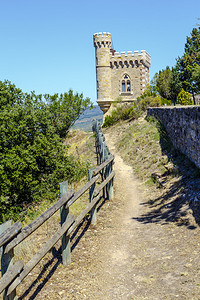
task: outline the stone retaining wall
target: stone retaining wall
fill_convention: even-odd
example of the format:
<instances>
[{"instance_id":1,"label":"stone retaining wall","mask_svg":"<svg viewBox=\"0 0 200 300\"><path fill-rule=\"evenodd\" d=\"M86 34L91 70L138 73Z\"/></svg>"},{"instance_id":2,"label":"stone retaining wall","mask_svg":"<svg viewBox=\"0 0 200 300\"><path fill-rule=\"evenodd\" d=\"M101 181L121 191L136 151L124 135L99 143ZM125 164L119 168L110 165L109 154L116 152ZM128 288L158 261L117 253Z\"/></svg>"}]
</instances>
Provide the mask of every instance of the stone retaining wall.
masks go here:
<instances>
[{"instance_id":1,"label":"stone retaining wall","mask_svg":"<svg viewBox=\"0 0 200 300\"><path fill-rule=\"evenodd\" d=\"M161 121L165 128L175 148L179 149L183 153L192 161L194 162L196 166L200 168L200 106L185 106L183 107L171 107L153 108L149 108L147 114L149 116L153 116Z\"/></svg>"}]
</instances>

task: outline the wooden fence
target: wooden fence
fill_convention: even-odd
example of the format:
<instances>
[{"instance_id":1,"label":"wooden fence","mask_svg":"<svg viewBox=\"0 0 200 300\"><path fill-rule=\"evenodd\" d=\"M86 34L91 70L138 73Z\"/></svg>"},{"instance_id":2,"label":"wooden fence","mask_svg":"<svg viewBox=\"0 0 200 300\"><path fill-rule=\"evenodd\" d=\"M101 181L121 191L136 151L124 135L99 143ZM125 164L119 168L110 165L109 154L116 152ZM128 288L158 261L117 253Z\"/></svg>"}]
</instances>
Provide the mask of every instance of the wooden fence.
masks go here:
<instances>
[{"instance_id":1,"label":"wooden fence","mask_svg":"<svg viewBox=\"0 0 200 300\"><path fill-rule=\"evenodd\" d=\"M40 261L57 242L60 239L62 239L62 261L63 265L69 265L71 262L71 256L70 235L83 220L89 212L91 215L91 223L96 225L97 219L97 204L102 199L111 199L113 196L113 185L114 173L113 168L114 156L110 154L108 147L106 145L99 123L95 120L93 123L93 131L96 135L95 143L97 158L97 167L93 168L88 171L88 182L80 189L76 192L73 190L68 190L67 182L60 183L60 199L46 211L31 223L22 229L22 224L18 221L12 225L12 221L11 220L0 225L1 268L2 276L0 280L0 294L3 293L3 298L8 300L17 299L16 292L16 288L22 281ZM60 208L61 227L25 265L22 260L14 261L14 248L29 236L55 213L59 210ZM89 191L89 203L86 208L82 211L78 217L69 214L69 207L87 191ZM102 190L104 195L99 194ZM101 183L97 182L101 179Z\"/></svg>"}]
</instances>

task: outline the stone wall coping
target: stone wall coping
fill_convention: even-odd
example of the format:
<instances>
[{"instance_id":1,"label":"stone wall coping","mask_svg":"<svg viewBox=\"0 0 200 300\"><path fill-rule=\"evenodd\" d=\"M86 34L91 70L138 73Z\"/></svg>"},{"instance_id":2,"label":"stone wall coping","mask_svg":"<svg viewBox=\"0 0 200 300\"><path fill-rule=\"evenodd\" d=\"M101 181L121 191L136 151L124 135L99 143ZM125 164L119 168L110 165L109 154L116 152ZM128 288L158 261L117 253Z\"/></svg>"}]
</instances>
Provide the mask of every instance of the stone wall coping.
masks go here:
<instances>
[{"instance_id":1,"label":"stone wall coping","mask_svg":"<svg viewBox=\"0 0 200 300\"><path fill-rule=\"evenodd\" d=\"M153 109L195 109L193 108L199 109L200 107L200 105L182 105L184 106L180 105L181 106L177 105L179 106L169 106L153 107L149 107L148 110Z\"/></svg>"}]
</instances>

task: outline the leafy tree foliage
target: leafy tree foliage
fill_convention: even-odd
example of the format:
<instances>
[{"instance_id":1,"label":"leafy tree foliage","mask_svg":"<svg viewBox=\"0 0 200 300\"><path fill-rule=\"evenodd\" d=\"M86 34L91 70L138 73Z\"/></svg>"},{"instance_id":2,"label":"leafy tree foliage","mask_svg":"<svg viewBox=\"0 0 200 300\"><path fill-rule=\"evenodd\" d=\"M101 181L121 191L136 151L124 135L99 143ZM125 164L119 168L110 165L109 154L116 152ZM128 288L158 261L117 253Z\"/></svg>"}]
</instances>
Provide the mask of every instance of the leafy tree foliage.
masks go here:
<instances>
[{"instance_id":1,"label":"leafy tree foliage","mask_svg":"<svg viewBox=\"0 0 200 300\"><path fill-rule=\"evenodd\" d=\"M198 90L199 93L200 89L200 65L196 64L194 64L194 67L192 75L192 79L196 84L196 86Z\"/></svg>"},{"instance_id":2,"label":"leafy tree foliage","mask_svg":"<svg viewBox=\"0 0 200 300\"><path fill-rule=\"evenodd\" d=\"M187 37L187 41L185 45L184 55L180 58L177 59L177 66L176 66L179 73L179 77L183 84L183 88L187 91L193 95L193 100L195 105L194 94L200 92L199 88L198 83L195 76L195 68L200 65L200 27L197 28L193 28L191 35L191 36Z\"/></svg>"},{"instance_id":3,"label":"leafy tree foliage","mask_svg":"<svg viewBox=\"0 0 200 300\"><path fill-rule=\"evenodd\" d=\"M61 95L56 94L52 96L48 95L44 96L46 101L47 101L49 107L49 111L51 116L52 124L55 128L56 132L61 138L65 138L67 133L69 129L75 122L79 117L85 110L89 105L92 106L89 98L84 99L82 94L77 94L79 93L73 94L73 93L72 89L71 91L70 89L68 93L60 94Z\"/></svg>"},{"instance_id":4,"label":"leafy tree foliage","mask_svg":"<svg viewBox=\"0 0 200 300\"><path fill-rule=\"evenodd\" d=\"M171 99L171 86L170 86L172 78L172 72L168 66L167 65L166 69L165 69L161 71L155 75L156 77L156 86L158 93L159 91L160 96L166 99Z\"/></svg>"},{"instance_id":5,"label":"leafy tree foliage","mask_svg":"<svg viewBox=\"0 0 200 300\"><path fill-rule=\"evenodd\" d=\"M177 97L182 88L182 84L179 78L179 74L176 68L175 67L171 69L167 66L166 69L164 69L155 74L154 79L153 78L155 88L163 99L162 102L166 102L168 104L172 102L175 105Z\"/></svg>"},{"instance_id":6,"label":"leafy tree foliage","mask_svg":"<svg viewBox=\"0 0 200 300\"><path fill-rule=\"evenodd\" d=\"M163 99L168 99L175 104L177 99L178 94L181 92L182 88L191 94L193 98L193 102L195 105L195 99L194 95L200 93L200 26L196 27L198 28L193 28L191 36L187 37L187 41L186 42L183 56L178 58L175 66L170 69L169 67L156 73L153 80L155 88Z\"/></svg>"},{"instance_id":7,"label":"leafy tree foliage","mask_svg":"<svg viewBox=\"0 0 200 300\"><path fill-rule=\"evenodd\" d=\"M157 96L157 92L155 84L155 75L154 77L154 82L151 83L153 84L148 84L145 89L144 93L139 97L139 99L143 99L147 97L155 97Z\"/></svg>"},{"instance_id":8,"label":"leafy tree foliage","mask_svg":"<svg viewBox=\"0 0 200 300\"><path fill-rule=\"evenodd\" d=\"M176 67L172 67L171 74L171 79L169 83L170 91L170 97L173 104L175 105L177 98L177 97L180 92L182 88L182 82L180 80L178 72Z\"/></svg>"},{"instance_id":9,"label":"leafy tree foliage","mask_svg":"<svg viewBox=\"0 0 200 300\"><path fill-rule=\"evenodd\" d=\"M69 157L63 144L63 139L70 127L90 102L89 99L83 99L82 95L75 94L71 91L63 95L49 96L50 101L43 101L42 96L38 96L33 93L29 94L24 93L8 81L4 82L0 82L0 180L1 184L0 197L0 203L1 211L0 222L3 222L7 218L11 217L15 219L18 213L30 202L39 200L44 195L50 197L57 191L58 185L63 179L71 181L82 175L85 169L81 167L79 162L75 161L73 157ZM70 102L72 99L72 106L70 109Z\"/></svg>"}]
</instances>

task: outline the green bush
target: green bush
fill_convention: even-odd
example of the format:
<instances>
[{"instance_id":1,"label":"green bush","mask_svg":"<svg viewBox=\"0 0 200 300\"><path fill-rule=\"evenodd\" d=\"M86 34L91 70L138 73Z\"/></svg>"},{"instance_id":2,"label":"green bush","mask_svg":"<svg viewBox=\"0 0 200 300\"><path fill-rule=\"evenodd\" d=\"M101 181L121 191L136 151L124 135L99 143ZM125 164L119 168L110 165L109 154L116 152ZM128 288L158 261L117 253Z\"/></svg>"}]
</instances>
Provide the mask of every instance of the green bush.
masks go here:
<instances>
[{"instance_id":1,"label":"green bush","mask_svg":"<svg viewBox=\"0 0 200 300\"><path fill-rule=\"evenodd\" d=\"M149 96L143 97L138 98L137 102L131 105L129 104L123 103L112 110L110 115L106 116L104 122L101 128L105 128L110 126L116 123L120 120L123 120L136 119L149 107L155 107L160 106L162 105L162 101L160 97L158 96Z\"/></svg>"},{"instance_id":2,"label":"green bush","mask_svg":"<svg viewBox=\"0 0 200 300\"><path fill-rule=\"evenodd\" d=\"M191 105L193 104L191 94L185 91L184 90L183 88L178 95L177 98L177 104L186 105Z\"/></svg>"},{"instance_id":3,"label":"green bush","mask_svg":"<svg viewBox=\"0 0 200 300\"><path fill-rule=\"evenodd\" d=\"M161 104L164 105L171 105L172 103L170 102L172 101L164 98L161 98Z\"/></svg>"},{"instance_id":4,"label":"green bush","mask_svg":"<svg viewBox=\"0 0 200 300\"><path fill-rule=\"evenodd\" d=\"M111 114L106 116L105 119L104 124L103 122L102 128L105 128L110 126L116 123L120 120L123 120L134 119L138 117L137 111L135 107L135 105L128 105L124 103L112 110Z\"/></svg>"},{"instance_id":5,"label":"green bush","mask_svg":"<svg viewBox=\"0 0 200 300\"><path fill-rule=\"evenodd\" d=\"M155 96L148 96L144 98L143 97L140 101L140 97L139 100L138 105L140 110L144 111L149 107L157 107L162 105L162 101L160 97L159 96L153 97Z\"/></svg>"}]
</instances>

